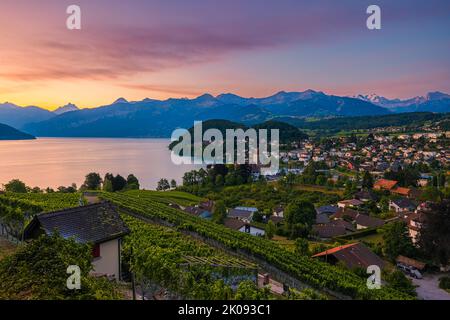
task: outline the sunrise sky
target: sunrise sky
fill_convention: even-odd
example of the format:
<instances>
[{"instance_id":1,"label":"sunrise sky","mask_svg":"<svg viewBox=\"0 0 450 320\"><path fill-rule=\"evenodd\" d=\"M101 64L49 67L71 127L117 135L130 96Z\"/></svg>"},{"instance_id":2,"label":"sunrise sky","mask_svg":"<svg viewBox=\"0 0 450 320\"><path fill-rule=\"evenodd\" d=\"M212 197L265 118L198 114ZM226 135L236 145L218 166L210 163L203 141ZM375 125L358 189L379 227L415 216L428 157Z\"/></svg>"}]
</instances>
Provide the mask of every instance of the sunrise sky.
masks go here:
<instances>
[{"instance_id":1,"label":"sunrise sky","mask_svg":"<svg viewBox=\"0 0 450 320\"><path fill-rule=\"evenodd\" d=\"M146 98L194 97L207 92L213 94L231 92L245 96L267 96L279 91L302 91L309 88L339 95L351 95L359 93L375 93L389 97L410 97L437 90L450 93L450 0L371 1L359 0L324 1L278 0L267 1L255 0L136 0L132 1L106 0L0 0L0 103L7 101L22 105L36 105L51 109L70 102L82 107L93 107L110 103L119 97L135 100ZM371 4L378 4L382 10L382 30L372 32L366 28L366 7ZM78 4L82 10L82 31L66 30L66 7L72 4Z\"/></svg>"}]
</instances>

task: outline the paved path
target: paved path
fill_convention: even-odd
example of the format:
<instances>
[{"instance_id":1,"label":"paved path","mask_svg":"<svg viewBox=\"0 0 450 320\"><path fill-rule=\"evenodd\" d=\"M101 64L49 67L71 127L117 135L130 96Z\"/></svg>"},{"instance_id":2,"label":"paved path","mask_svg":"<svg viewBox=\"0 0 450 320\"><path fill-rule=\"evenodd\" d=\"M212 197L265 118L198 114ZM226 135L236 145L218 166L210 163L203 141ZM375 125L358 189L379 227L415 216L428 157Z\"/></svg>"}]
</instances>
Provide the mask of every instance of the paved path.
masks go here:
<instances>
[{"instance_id":1,"label":"paved path","mask_svg":"<svg viewBox=\"0 0 450 320\"><path fill-rule=\"evenodd\" d=\"M444 290L439 288L439 278L447 274L439 273L441 274L425 274L423 279L412 279L413 283L417 286L416 291L418 295L418 298L425 300L450 300L450 293Z\"/></svg>"}]
</instances>

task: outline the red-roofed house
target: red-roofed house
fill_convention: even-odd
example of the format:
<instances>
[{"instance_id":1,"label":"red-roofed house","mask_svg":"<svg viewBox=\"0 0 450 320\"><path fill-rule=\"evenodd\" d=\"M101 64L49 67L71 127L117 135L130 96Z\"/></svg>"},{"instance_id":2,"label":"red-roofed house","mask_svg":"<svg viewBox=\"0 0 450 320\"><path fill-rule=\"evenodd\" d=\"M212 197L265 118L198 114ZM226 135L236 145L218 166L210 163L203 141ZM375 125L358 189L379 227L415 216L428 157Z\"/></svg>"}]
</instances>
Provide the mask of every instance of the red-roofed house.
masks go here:
<instances>
[{"instance_id":1,"label":"red-roofed house","mask_svg":"<svg viewBox=\"0 0 450 320\"><path fill-rule=\"evenodd\" d=\"M400 195L406 197L410 197L411 195L412 190L409 188L399 187L397 187L393 189L390 191L394 194Z\"/></svg>"},{"instance_id":2,"label":"red-roofed house","mask_svg":"<svg viewBox=\"0 0 450 320\"><path fill-rule=\"evenodd\" d=\"M376 190L386 190L390 191L396 187L398 182L398 181L393 180L381 179L376 181L373 188Z\"/></svg>"},{"instance_id":3,"label":"red-roofed house","mask_svg":"<svg viewBox=\"0 0 450 320\"><path fill-rule=\"evenodd\" d=\"M367 267L372 265L376 265L382 268L385 266L385 262L361 243L354 243L333 248L317 254L312 257L324 259L327 262L333 264L340 262L344 263L348 268L356 268L358 267L366 269Z\"/></svg>"}]
</instances>

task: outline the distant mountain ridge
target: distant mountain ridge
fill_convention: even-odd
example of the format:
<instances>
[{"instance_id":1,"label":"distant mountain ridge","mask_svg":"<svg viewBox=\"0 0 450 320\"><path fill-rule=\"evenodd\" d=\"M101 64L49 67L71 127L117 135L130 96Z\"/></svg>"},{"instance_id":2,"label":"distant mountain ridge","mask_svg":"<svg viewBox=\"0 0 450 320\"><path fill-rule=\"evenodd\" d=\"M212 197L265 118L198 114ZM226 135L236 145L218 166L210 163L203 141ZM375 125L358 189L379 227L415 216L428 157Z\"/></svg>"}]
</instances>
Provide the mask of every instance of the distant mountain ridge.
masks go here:
<instances>
[{"instance_id":1,"label":"distant mountain ridge","mask_svg":"<svg viewBox=\"0 0 450 320\"><path fill-rule=\"evenodd\" d=\"M417 111L450 112L448 95L438 92L430 93L422 99L402 100L391 100L381 97L370 96L344 97L326 94L320 91L307 90L302 92L289 92L281 91L268 97L258 98L246 98L230 93L226 93L215 96L205 94L193 99L181 98L177 99L157 100L147 98L141 101L129 101L123 98L119 98L111 104L91 109L79 109L71 103L52 112L36 107L23 108L10 104L0 104L0 121L39 136L62 137L168 137L175 128L190 128L195 120L222 119L250 125L285 117L294 118L317 117L338 117L384 115L396 112L413 112Z\"/></svg>"},{"instance_id":2,"label":"distant mountain ridge","mask_svg":"<svg viewBox=\"0 0 450 320\"><path fill-rule=\"evenodd\" d=\"M0 123L0 140L28 140L35 139L35 137L26 133L20 131L10 126Z\"/></svg>"},{"instance_id":3,"label":"distant mountain ridge","mask_svg":"<svg viewBox=\"0 0 450 320\"><path fill-rule=\"evenodd\" d=\"M354 98L373 103L374 104L388 109L396 113L405 112L450 112L450 95L437 91L428 93L424 96L418 96L408 99L403 100L399 99L390 99L374 94L353 96Z\"/></svg>"},{"instance_id":4,"label":"distant mountain ridge","mask_svg":"<svg viewBox=\"0 0 450 320\"><path fill-rule=\"evenodd\" d=\"M54 114L59 115L67 112L76 111L80 109L75 105L71 103L66 104L68 105L62 106L53 111Z\"/></svg>"}]
</instances>

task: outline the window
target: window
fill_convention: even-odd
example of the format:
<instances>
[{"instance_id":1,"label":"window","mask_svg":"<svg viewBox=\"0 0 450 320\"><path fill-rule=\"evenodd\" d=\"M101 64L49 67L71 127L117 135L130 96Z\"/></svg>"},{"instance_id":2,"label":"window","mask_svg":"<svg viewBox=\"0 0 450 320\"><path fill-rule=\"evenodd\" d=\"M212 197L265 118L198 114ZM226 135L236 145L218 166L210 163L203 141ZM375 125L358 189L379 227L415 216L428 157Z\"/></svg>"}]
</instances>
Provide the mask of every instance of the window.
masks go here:
<instances>
[{"instance_id":1,"label":"window","mask_svg":"<svg viewBox=\"0 0 450 320\"><path fill-rule=\"evenodd\" d=\"M100 244L95 244L92 250L92 254L94 258L96 258L100 257Z\"/></svg>"}]
</instances>

